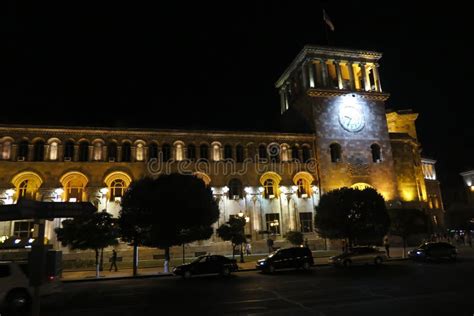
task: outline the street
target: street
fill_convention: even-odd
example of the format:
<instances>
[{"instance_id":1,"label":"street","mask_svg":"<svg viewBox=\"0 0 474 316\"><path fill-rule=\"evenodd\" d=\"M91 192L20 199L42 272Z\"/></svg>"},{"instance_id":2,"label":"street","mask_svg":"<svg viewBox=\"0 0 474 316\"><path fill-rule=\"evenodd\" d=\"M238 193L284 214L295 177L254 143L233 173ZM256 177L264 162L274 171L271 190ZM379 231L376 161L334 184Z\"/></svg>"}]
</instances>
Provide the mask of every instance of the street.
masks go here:
<instances>
[{"instance_id":1,"label":"street","mask_svg":"<svg viewBox=\"0 0 474 316\"><path fill-rule=\"evenodd\" d=\"M474 281L474 254L470 251L461 253L457 262L446 261L422 263L407 261L391 261L379 267L371 266L355 266L348 269L320 266L314 267L310 273L301 271L282 271L272 275L266 275L253 271L237 273L228 278L217 276L194 277L188 280L175 277L97 281L64 284L64 292L54 297L48 297L43 300L41 315L102 315L142 315L194 313L211 315L226 314L316 315L474 315L474 292L472 288Z\"/></svg>"}]
</instances>

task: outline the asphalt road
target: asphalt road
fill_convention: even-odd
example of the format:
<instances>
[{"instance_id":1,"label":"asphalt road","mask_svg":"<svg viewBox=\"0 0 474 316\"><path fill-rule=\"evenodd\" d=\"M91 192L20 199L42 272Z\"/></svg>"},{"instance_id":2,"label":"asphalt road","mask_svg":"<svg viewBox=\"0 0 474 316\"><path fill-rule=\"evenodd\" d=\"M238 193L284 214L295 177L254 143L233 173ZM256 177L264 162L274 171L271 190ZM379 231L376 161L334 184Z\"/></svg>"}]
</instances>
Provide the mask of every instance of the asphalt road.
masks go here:
<instances>
[{"instance_id":1,"label":"asphalt road","mask_svg":"<svg viewBox=\"0 0 474 316\"><path fill-rule=\"evenodd\" d=\"M310 273L299 271L282 271L270 276L254 272L240 272L228 278L217 276L194 277L188 280L173 277L74 283L64 284L64 293L43 300L41 316L73 315L102 316L115 315L162 315L199 314L213 315L224 314L304 315L474 315L474 253L463 254L455 263L447 261L428 263L417 263L409 261L398 261L387 263L380 267L370 266L360 266L347 269L330 267L315 267Z\"/></svg>"}]
</instances>

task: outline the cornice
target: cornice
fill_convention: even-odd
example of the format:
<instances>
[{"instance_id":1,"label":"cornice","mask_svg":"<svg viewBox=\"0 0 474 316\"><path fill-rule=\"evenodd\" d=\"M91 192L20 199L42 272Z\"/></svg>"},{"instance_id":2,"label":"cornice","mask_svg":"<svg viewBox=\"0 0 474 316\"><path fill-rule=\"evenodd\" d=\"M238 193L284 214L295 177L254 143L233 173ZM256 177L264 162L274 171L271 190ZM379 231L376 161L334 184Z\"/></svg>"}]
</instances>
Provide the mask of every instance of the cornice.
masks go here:
<instances>
[{"instance_id":1,"label":"cornice","mask_svg":"<svg viewBox=\"0 0 474 316\"><path fill-rule=\"evenodd\" d=\"M285 139L314 140L316 136L314 134L296 133L266 132L213 131L199 130L191 130L187 131L183 130L171 129L162 130L158 129L147 129L125 128L125 129L105 127L81 127L77 126L73 127L57 126L59 127L47 126L23 125L0 125L0 137L8 136L13 133L22 135L29 134L38 134L38 136L49 135L54 136L63 135L61 136L81 135L85 136L110 137L116 136L123 137L194 137L219 138L231 137L242 138L250 138Z\"/></svg>"},{"instance_id":2,"label":"cornice","mask_svg":"<svg viewBox=\"0 0 474 316\"><path fill-rule=\"evenodd\" d=\"M318 89L309 89L307 92L308 95L312 97L333 97L344 96L350 94L354 95L360 98L364 99L380 101L386 101L391 95L387 93L374 92L358 91L340 90Z\"/></svg>"}]
</instances>

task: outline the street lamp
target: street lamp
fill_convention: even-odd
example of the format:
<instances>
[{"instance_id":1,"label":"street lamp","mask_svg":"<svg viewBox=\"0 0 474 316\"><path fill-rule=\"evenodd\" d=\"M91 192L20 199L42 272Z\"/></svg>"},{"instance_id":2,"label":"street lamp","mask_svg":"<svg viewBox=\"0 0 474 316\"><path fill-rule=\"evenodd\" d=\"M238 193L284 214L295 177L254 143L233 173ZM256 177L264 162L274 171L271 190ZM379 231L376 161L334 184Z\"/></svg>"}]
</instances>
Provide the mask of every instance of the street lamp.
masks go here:
<instances>
[{"instance_id":1,"label":"street lamp","mask_svg":"<svg viewBox=\"0 0 474 316\"><path fill-rule=\"evenodd\" d=\"M241 243L240 252L240 262L243 263L244 263L243 248L243 242ZM246 225L242 226L242 231L241 231L243 239L246 241L245 232L245 226ZM237 214L239 218L244 218L244 213L241 211ZM245 223L248 223L250 219L248 216L245 216Z\"/></svg>"}]
</instances>

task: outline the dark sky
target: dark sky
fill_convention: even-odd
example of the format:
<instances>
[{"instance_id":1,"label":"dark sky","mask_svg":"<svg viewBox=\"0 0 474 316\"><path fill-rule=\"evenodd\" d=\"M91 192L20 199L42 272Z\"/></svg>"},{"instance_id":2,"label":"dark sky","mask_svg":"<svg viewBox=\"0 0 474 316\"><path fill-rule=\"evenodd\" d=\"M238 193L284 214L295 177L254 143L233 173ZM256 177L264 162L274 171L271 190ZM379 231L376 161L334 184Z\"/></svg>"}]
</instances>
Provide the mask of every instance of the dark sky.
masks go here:
<instances>
[{"instance_id":1,"label":"dark sky","mask_svg":"<svg viewBox=\"0 0 474 316\"><path fill-rule=\"evenodd\" d=\"M1 54L0 69L0 122L42 124L171 127L181 128L276 129L279 115L278 95L273 83L305 44L327 45L321 17L323 4L337 30L329 35L336 46L383 51L380 70L383 89L392 94L386 107L397 109L411 108L419 113L418 130L424 154L438 159L438 172L445 191L460 183L459 172L473 165L474 128L468 109L473 104L469 97L473 84L474 59L471 47L473 18L467 5L453 1L443 5L417 6L415 2L385 1L324 1L288 1L284 2L256 1L246 4L242 1L226 1L222 4L193 4L177 1L164 5L147 5L145 1L111 2L105 3L81 1L3 1L0 5Z\"/></svg>"}]
</instances>

